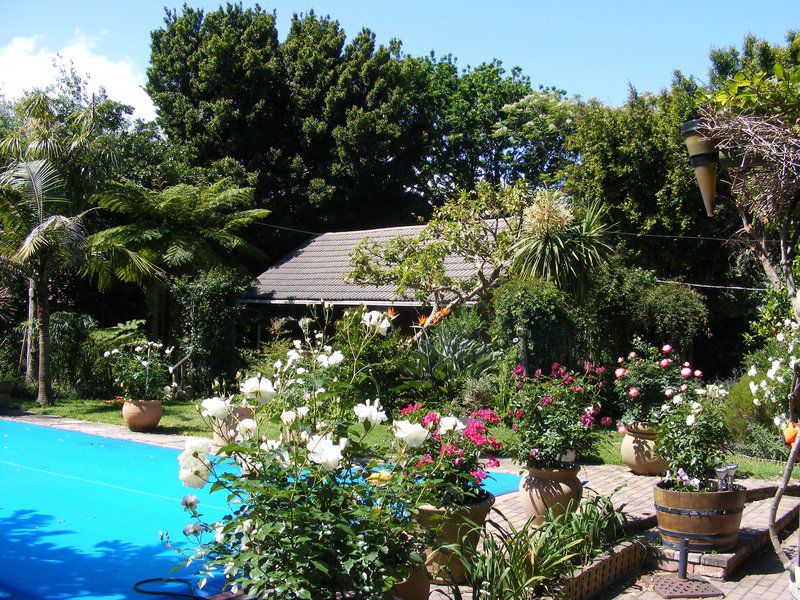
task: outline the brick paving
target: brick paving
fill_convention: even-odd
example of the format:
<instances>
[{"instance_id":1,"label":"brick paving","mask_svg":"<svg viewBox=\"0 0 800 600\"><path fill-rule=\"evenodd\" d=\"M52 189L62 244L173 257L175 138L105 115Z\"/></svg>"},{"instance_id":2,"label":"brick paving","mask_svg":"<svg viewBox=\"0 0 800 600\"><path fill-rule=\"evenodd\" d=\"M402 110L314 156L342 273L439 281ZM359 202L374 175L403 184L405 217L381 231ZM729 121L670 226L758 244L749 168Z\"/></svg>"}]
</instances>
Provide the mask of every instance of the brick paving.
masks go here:
<instances>
[{"instance_id":1,"label":"brick paving","mask_svg":"<svg viewBox=\"0 0 800 600\"><path fill-rule=\"evenodd\" d=\"M582 467L579 477L584 484L585 493L611 496L617 506L623 505L625 514L634 529L642 531L653 527L655 523L652 490L657 478L634 475L625 468L614 465L588 465ZM711 580L731 599L769 600L789 597L788 578L770 547L755 556L751 556L743 568L728 581ZM172 448L183 448L186 437L177 435L157 433L134 433L123 426L90 422L54 416L15 412L3 414L0 418L150 444ZM626 600L649 600L661 597L652 591L651 571L611 589L599 598L622 598ZM501 522L504 516L517 527L525 523L525 515L514 493L498 497L490 517ZM742 479L737 481L748 489L748 501L772 497L777 482L755 479ZM757 502L748 508L743 527L760 527L764 525L769 502ZM498 470L513 473L521 473L519 466L504 458ZM447 589L434 588L430 599L442 600L453 598ZM800 506L800 499L786 498L786 510ZM794 541L787 541L787 549L796 554L798 544ZM467 600L472 597L466 588L462 588L463 598ZM794 494L800 493L800 485L792 484Z\"/></svg>"}]
</instances>

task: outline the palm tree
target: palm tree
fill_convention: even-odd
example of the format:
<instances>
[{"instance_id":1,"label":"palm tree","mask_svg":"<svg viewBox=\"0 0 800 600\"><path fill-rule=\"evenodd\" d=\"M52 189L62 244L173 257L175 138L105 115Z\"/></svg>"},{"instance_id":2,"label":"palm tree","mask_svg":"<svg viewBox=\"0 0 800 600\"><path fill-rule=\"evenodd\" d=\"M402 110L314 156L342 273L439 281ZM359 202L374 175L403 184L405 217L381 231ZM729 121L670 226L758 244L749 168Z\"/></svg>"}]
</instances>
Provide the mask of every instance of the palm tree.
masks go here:
<instances>
[{"instance_id":1,"label":"palm tree","mask_svg":"<svg viewBox=\"0 0 800 600\"><path fill-rule=\"evenodd\" d=\"M608 209L596 201L581 208L573 207L562 192L540 190L536 195L533 202L525 211L522 233L514 247L511 272L523 278L539 278L549 280L562 289L570 289L580 296L584 293L587 275L591 269L604 263L612 248L603 240L609 229L604 220Z\"/></svg>"},{"instance_id":2,"label":"palm tree","mask_svg":"<svg viewBox=\"0 0 800 600\"><path fill-rule=\"evenodd\" d=\"M3 227L0 249L5 257L29 277L36 301L36 314L39 324L39 337L38 402L43 405L52 403L53 398L50 366L49 311L49 276L52 271L75 263L82 244L83 234L81 215L72 218L57 214L56 209L65 202L59 196L61 182L56 171L46 159L14 164L2 177L3 193L0 197L0 221Z\"/></svg>"},{"instance_id":3,"label":"palm tree","mask_svg":"<svg viewBox=\"0 0 800 600\"><path fill-rule=\"evenodd\" d=\"M232 258L243 255L262 256L261 250L248 242L239 234L242 230L269 214L269 210L246 208L253 205L253 188L236 188L230 179L224 179L207 186L177 185L161 191L154 191L132 183L112 183L109 189L96 197L99 206L124 217L127 223L100 231L89 238L89 247L115 245L132 250L149 262L157 265L170 275L180 275L229 263ZM161 285L159 281L151 281L149 287L152 316L151 328L154 338L158 336L159 324ZM108 278L108 269L114 266L113 260L97 264L93 273L103 281Z\"/></svg>"}]
</instances>

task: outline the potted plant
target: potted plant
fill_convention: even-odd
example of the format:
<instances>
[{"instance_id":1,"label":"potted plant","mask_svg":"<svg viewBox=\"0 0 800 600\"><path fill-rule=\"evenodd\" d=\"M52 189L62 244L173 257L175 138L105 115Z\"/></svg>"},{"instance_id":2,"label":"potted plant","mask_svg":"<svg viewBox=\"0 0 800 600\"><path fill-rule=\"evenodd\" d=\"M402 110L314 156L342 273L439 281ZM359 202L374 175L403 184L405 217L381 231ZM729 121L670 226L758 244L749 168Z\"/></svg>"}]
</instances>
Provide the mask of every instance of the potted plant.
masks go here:
<instances>
[{"instance_id":1,"label":"potted plant","mask_svg":"<svg viewBox=\"0 0 800 600\"><path fill-rule=\"evenodd\" d=\"M400 412L404 418L393 423L394 436L400 441L401 452L396 459L418 483L418 491L412 504L416 506L418 521L434 535L434 541L427 551L426 566L433 581L442 584L458 584L465 580L465 568L449 548L458 545L476 547L478 536L475 525L482 525L495 501L495 497L480 485L488 475L484 469L499 466L497 459L483 453L495 453L502 449L502 443L489 433L488 426L501 420L492 410L482 409L475 411L466 419L425 411L420 404L411 404Z\"/></svg>"},{"instance_id":2,"label":"potted plant","mask_svg":"<svg viewBox=\"0 0 800 600\"><path fill-rule=\"evenodd\" d=\"M611 417L601 416L599 392L603 385L602 378L605 369L587 363L583 373L574 373L554 362L549 376L537 371L528 379L521 370L515 370L518 390L518 406L511 410L519 438L517 446L517 461L528 468L528 476L521 481L519 491L520 502L528 518L535 517L535 523L542 523L548 509L563 515L568 506L577 507L582 494L582 485L578 478L576 458L590 453L598 439L599 425L610 427L612 423Z\"/></svg>"},{"instance_id":3,"label":"potted plant","mask_svg":"<svg viewBox=\"0 0 800 600\"><path fill-rule=\"evenodd\" d=\"M104 357L109 360L114 383L121 389L123 401L122 410L123 418L130 431L147 432L156 428L163 414L162 400L172 395L173 387L170 382L168 360L173 348L164 348L163 344L156 342L146 342L129 349L114 349L104 353Z\"/></svg>"},{"instance_id":4,"label":"potted plant","mask_svg":"<svg viewBox=\"0 0 800 600\"><path fill-rule=\"evenodd\" d=\"M659 428L659 449L668 457L669 469L664 479L654 487L654 497L659 528L664 544L676 549L682 539L688 539L688 551L729 551L735 546L746 498L746 488L732 483L732 469L722 465L725 428L722 415L723 404L726 391L720 386L711 385L677 394L665 409Z\"/></svg>"},{"instance_id":5,"label":"potted plant","mask_svg":"<svg viewBox=\"0 0 800 600\"><path fill-rule=\"evenodd\" d=\"M621 420L624 436L621 447L622 461L637 475L657 475L667 470L667 461L656 452L657 429L663 414L663 409L675 395L685 393L703 374L688 363L676 363L673 357L673 348L668 343L659 349L650 347L637 340L634 350L625 358L620 357L615 372L615 388L621 405L625 407Z\"/></svg>"}]
</instances>

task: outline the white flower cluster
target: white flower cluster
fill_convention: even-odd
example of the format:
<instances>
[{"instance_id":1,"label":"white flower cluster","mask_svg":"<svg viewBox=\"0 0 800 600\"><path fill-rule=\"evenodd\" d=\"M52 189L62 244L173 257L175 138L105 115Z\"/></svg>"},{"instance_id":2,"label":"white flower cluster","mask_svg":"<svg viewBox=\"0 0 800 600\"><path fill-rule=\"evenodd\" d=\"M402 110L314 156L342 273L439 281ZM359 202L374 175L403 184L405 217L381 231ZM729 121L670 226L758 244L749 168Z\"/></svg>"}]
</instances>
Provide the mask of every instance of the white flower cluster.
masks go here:
<instances>
[{"instance_id":1,"label":"white flower cluster","mask_svg":"<svg viewBox=\"0 0 800 600\"><path fill-rule=\"evenodd\" d=\"M190 438L185 441L185 450L178 455L179 469L179 478L184 486L190 487L196 489L201 489L207 484L211 473L210 463L208 457L210 450L210 446L208 441Z\"/></svg>"},{"instance_id":2,"label":"white flower cluster","mask_svg":"<svg viewBox=\"0 0 800 600\"><path fill-rule=\"evenodd\" d=\"M372 404L368 399L365 403L357 404L353 409L359 423L367 422L372 426L388 421L388 417L380 405L380 401L377 397Z\"/></svg>"},{"instance_id":3,"label":"white flower cluster","mask_svg":"<svg viewBox=\"0 0 800 600\"><path fill-rule=\"evenodd\" d=\"M382 312L373 310L373 311L364 312L362 316L362 321L367 328L375 331L384 337L391 326L391 322L387 316Z\"/></svg>"},{"instance_id":4,"label":"white flower cluster","mask_svg":"<svg viewBox=\"0 0 800 600\"><path fill-rule=\"evenodd\" d=\"M768 407L774 411L773 421L776 427L782 428L786 426L788 419L787 415L782 410L784 404L788 397L789 389L789 384L792 380L795 367L800 363L800 359L796 355L800 334L798 323L788 318L776 324L777 332L775 336L779 355L768 359L770 363L769 369L762 373L754 364L748 369L747 374L751 379L748 385L752 396L754 405Z\"/></svg>"}]
</instances>

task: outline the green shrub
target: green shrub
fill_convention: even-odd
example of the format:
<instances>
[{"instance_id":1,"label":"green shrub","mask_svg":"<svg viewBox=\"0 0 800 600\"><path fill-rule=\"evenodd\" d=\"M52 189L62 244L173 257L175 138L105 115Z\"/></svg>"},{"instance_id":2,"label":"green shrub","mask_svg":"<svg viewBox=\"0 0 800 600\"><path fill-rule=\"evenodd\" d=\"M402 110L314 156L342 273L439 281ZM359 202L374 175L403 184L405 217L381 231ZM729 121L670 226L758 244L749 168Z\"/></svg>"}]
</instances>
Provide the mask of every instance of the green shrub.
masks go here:
<instances>
[{"instance_id":1,"label":"green shrub","mask_svg":"<svg viewBox=\"0 0 800 600\"><path fill-rule=\"evenodd\" d=\"M202 394L209 391L215 377L220 376L230 378L240 365L240 361L235 342L235 325L243 309L238 300L246 288L247 276L239 272L220 269L214 269L192 278L184 277L174 280L171 286L173 295L181 307L180 324L182 334L181 345L189 356L188 376L195 393Z\"/></svg>"},{"instance_id":2,"label":"green shrub","mask_svg":"<svg viewBox=\"0 0 800 600\"><path fill-rule=\"evenodd\" d=\"M701 332L709 315L701 294L690 287L672 284L658 284L644 291L638 301L632 308L632 314L637 327L642 334L653 343L667 342L680 349L689 348L695 336Z\"/></svg>"},{"instance_id":3,"label":"green shrub","mask_svg":"<svg viewBox=\"0 0 800 600\"><path fill-rule=\"evenodd\" d=\"M96 320L89 315L70 312L54 312L51 316L50 334L51 338L51 352L52 370L54 383L72 393L78 393L97 386L102 382L97 378L96 363L101 354L93 342L92 333L97 326Z\"/></svg>"},{"instance_id":4,"label":"green shrub","mask_svg":"<svg viewBox=\"0 0 800 600\"><path fill-rule=\"evenodd\" d=\"M762 405L758 406L754 404L752 394L750 390L750 383L754 382L757 386L764 376L751 377L745 374L731 386L724 405L723 415L726 428L734 442L738 444L748 444L751 433L749 425L753 425L777 431L769 407Z\"/></svg>"},{"instance_id":5,"label":"green shrub","mask_svg":"<svg viewBox=\"0 0 800 600\"><path fill-rule=\"evenodd\" d=\"M451 332L444 328L434 327L418 340L404 356L401 363L403 382L394 389L410 400L420 401L433 408L440 408L446 405L451 405L460 398L464 381L470 378L477 379L494 373L501 354L489 344L470 338L455 330Z\"/></svg>"},{"instance_id":6,"label":"green shrub","mask_svg":"<svg viewBox=\"0 0 800 600\"><path fill-rule=\"evenodd\" d=\"M498 347L507 349L518 335L518 327L522 330L528 345L529 364L532 370L538 367L548 370L552 362L572 364L583 349L579 347L580 332L582 328L578 313L569 302L566 294L559 290L551 283L544 281L525 283L508 281L496 289L493 299L495 317L492 329L493 338Z\"/></svg>"},{"instance_id":7,"label":"green shrub","mask_svg":"<svg viewBox=\"0 0 800 600\"><path fill-rule=\"evenodd\" d=\"M792 317L791 303L785 291L781 290L775 290L770 288L763 295L757 310L758 317L749 323L749 332L744 335L745 344L752 350L757 350L766 346L776 333L776 323Z\"/></svg>"},{"instance_id":8,"label":"green shrub","mask_svg":"<svg viewBox=\"0 0 800 600\"><path fill-rule=\"evenodd\" d=\"M758 423L747 423L743 428L741 439L733 445L734 451L751 457L782 461L788 459L789 451L779 430L774 426L768 427Z\"/></svg>"}]
</instances>

